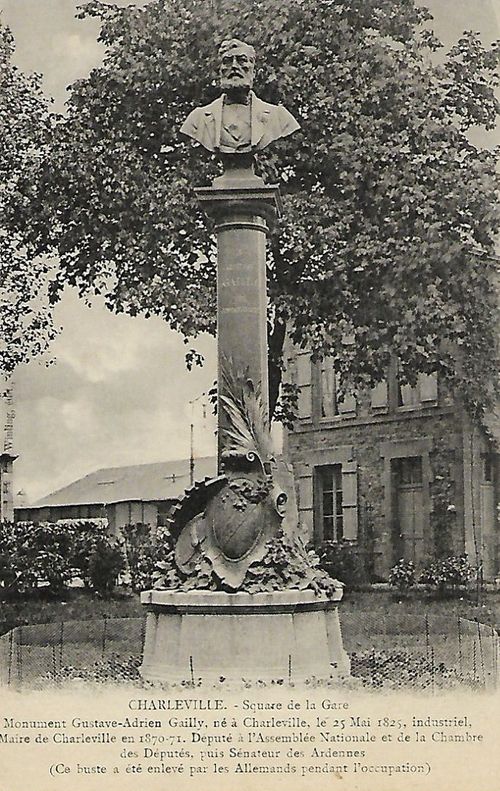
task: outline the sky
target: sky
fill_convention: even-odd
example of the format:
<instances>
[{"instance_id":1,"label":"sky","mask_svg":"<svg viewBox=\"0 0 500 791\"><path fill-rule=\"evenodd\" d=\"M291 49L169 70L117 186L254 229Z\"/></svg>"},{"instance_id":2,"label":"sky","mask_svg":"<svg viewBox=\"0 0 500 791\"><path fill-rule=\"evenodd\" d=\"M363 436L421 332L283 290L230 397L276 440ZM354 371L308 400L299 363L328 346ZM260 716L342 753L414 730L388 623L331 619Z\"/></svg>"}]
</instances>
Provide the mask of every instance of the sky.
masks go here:
<instances>
[{"instance_id":1,"label":"sky","mask_svg":"<svg viewBox=\"0 0 500 791\"><path fill-rule=\"evenodd\" d=\"M15 405L14 450L16 454L14 488L24 493L21 501L29 503L94 470L104 467L188 458L191 421L194 425L195 454L201 456L215 453L215 423L209 409L203 409L203 395L216 379L214 339L201 338L195 346L206 355L205 367L188 372L184 364L185 345L161 320L111 315L98 300L90 308L69 288L55 311L55 321L61 330L51 349L52 364L47 366L43 359L18 368L15 377ZM10 26L16 41L15 63L25 71L42 73L45 93L53 97L55 110L63 111L66 87L98 65L104 52L97 42L98 25L95 20L77 20L74 16L78 3L73 0L0 0L3 23ZM480 30L486 43L500 37L500 0L426 0L435 18L434 29L445 44L453 42L465 29ZM145 5L147 0L136 0L135 5ZM128 5L124 0L114 0L115 4Z\"/></svg>"}]
</instances>

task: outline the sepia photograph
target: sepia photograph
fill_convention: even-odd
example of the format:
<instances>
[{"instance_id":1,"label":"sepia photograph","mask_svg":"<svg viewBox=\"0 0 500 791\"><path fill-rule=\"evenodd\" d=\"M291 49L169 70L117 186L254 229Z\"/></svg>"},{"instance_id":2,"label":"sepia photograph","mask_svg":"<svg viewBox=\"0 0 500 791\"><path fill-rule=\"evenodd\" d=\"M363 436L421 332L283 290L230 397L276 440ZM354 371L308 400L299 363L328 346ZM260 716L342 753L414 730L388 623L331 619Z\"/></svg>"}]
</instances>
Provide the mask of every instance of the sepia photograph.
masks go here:
<instances>
[{"instance_id":1,"label":"sepia photograph","mask_svg":"<svg viewBox=\"0 0 500 791\"><path fill-rule=\"evenodd\" d=\"M497 0L29 0L0 0L0 791L90 791L144 788L322 791L339 779L347 791L491 791L498 781L500 724L500 246L500 5Z\"/></svg>"}]
</instances>

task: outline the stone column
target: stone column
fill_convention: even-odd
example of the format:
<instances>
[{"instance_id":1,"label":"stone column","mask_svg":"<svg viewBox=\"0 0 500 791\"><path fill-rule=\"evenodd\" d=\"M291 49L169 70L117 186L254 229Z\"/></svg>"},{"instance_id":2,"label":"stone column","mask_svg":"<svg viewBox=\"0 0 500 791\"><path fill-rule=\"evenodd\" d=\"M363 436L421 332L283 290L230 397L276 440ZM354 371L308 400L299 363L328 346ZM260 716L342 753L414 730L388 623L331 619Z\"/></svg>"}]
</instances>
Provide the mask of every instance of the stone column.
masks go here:
<instances>
[{"instance_id":1,"label":"stone column","mask_svg":"<svg viewBox=\"0 0 500 791\"><path fill-rule=\"evenodd\" d=\"M267 416L269 412L267 348L266 237L270 224L281 208L278 186L266 186L260 178L244 171L236 174L230 172L215 180L211 187L197 188L196 194L204 210L215 219L218 250L217 285L218 381L218 447L219 469L225 416L219 397L225 392L222 371L224 365L230 363L236 374L245 374L260 388Z\"/></svg>"}]
</instances>

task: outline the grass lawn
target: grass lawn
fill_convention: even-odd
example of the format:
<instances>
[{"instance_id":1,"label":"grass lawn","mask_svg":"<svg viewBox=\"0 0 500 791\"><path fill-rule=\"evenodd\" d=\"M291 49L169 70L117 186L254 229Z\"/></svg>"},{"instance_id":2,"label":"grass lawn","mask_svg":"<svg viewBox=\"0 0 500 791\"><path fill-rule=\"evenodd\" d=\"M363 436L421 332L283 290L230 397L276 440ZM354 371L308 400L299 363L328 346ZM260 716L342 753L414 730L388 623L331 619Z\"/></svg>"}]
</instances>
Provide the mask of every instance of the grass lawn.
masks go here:
<instances>
[{"instance_id":1,"label":"grass lawn","mask_svg":"<svg viewBox=\"0 0 500 791\"><path fill-rule=\"evenodd\" d=\"M124 590L119 590L112 599L105 600L82 588L69 588L66 592L65 599L57 600L43 596L27 598L14 601L0 601L0 635L5 633L16 626L96 619L109 618L140 617L144 615L144 609L140 603L139 596Z\"/></svg>"},{"instance_id":2,"label":"grass lawn","mask_svg":"<svg viewBox=\"0 0 500 791\"><path fill-rule=\"evenodd\" d=\"M408 597L399 600L395 593L385 590L374 589L367 591L346 591L340 606L340 612L353 613L368 612L372 613L374 618L397 616L403 613L412 616L423 616L427 614L430 618L439 616L451 618L460 617L473 620L476 618L480 621L500 629L500 591L482 593L478 604L475 595L461 596L452 598L438 599L420 592L415 592Z\"/></svg>"}]
</instances>

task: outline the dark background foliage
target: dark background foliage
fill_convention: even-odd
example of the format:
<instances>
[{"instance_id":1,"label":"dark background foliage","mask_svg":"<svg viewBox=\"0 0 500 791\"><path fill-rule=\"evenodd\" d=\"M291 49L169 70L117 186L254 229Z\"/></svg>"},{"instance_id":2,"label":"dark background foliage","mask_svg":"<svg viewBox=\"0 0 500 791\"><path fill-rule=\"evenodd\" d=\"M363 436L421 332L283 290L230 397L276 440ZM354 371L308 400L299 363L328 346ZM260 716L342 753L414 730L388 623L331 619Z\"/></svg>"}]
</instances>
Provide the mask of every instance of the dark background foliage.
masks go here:
<instances>
[{"instance_id":1,"label":"dark background foliage","mask_svg":"<svg viewBox=\"0 0 500 791\"><path fill-rule=\"evenodd\" d=\"M485 49L476 35L468 32L447 55L439 55L439 45L426 26L429 14L409 0L395 4L389 0L254 0L158 0L141 9L110 6L91 0L81 12L102 20L101 40L107 48L104 64L73 86L67 116L56 126L51 153L42 167L39 195L16 212L31 250L57 252L62 265L52 290L53 300L67 282L85 292L103 293L111 310L146 315L157 313L187 338L215 330L215 248L211 230L195 201L192 186L209 183L220 167L215 158L179 137L178 129L189 111L217 96L217 47L222 39L236 35L254 44L259 54L255 90L264 100L285 105L300 121L302 130L258 156L258 170L269 183L280 182L286 211L269 238L269 305L271 403L277 399L286 326L297 344L310 346L315 356L334 352L344 381L358 387L382 379L392 353L400 357L403 374L411 383L418 371L442 373L476 413L491 401L496 382L493 239L498 220L495 167L496 155L472 146L466 133L474 124L492 128L499 108L494 93L500 46Z\"/></svg>"}]
</instances>

